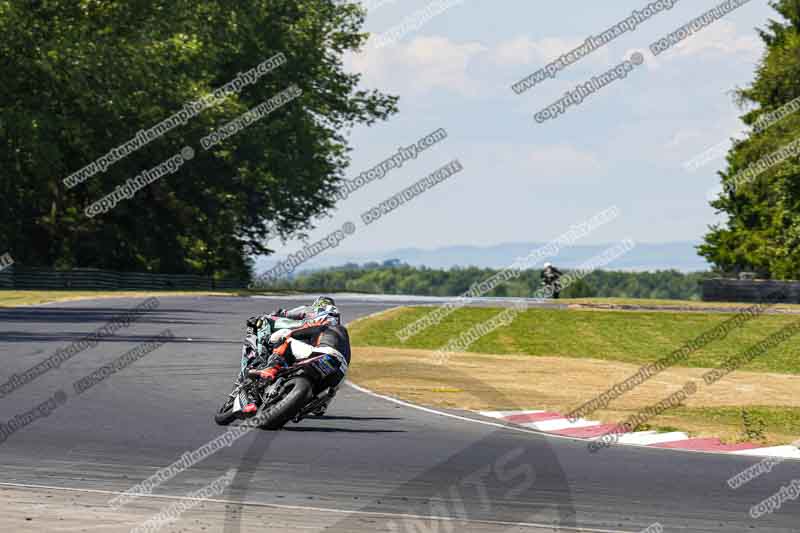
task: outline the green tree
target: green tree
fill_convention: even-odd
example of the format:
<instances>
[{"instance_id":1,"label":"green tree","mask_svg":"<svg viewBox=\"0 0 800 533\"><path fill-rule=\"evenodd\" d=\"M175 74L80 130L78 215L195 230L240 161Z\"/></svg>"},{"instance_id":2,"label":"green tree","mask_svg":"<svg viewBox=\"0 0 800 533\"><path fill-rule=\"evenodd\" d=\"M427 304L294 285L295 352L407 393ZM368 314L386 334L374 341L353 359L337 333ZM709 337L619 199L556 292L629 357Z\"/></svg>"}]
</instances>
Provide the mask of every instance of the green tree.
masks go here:
<instances>
[{"instance_id":1,"label":"green tree","mask_svg":"<svg viewBox=\"0 0 800 533\"><path fill-rule=\"evenodd\" d=\"M438 269L400 265L385 266L374 262L361 266L350 264L345 266L301 273L289 280L282 280L272 285L276 288L323 292L352 291L375 293L444 296L459 296L475 284L490 278L499 271L493 269L470 267L466 268ZM572 284L562 292L562 297L572 298L583 297L621 297L644 298L687 299L699 300L700 296L700 280L712 276L710 272L682 273L674 270L651 272L624 272L596 270ZM532 297L541 287L540 270L529 269L521 272L519 277L511 279L495 287L485 296Z\"/></svg>"},{"instance_id":2,"label":"green tree","mask_svg":"<svg viewBox=\"0 0 800 533\"><path fill-rule=\"evenodd\" d=\"M0 184L0 243L19 263L38 266L89 267L172 273L249 274L249 254L271 252L264 237L303 235L313 218L332 209L332 196L349 162L346 129L384 119L396 111L396 98L358 88L359 75L343 71L342 54L361 48L368 36L361 31L364 13L358 5L331 0L251 0L236 2L220 0L0 0ZM66 187L61 180L127 140L278 53L286 55L287 62L247 88L73 188ZM86 206L111 192L117 186L173 156L185 146L194 146L197 156L174 174L161 178L105 214L90 219L83 213ZM207 152L201 149L199 139L294 84L303 90L303 95Z\"/></svg>"},{"instance_id":3,"label":"green tree","mask_svg":"<svg viewBox=\"0 0 800 533\"><path fill-rule=\"evenodd\" d=\"M720 270L733 273L749 269L779 279L798 278L800 274L800 168L795 157L773 166L748 182L736 185L735 176L764 157L800 138L800 113L794 113L766 129L758 127L743 141L735 144L727 158L727 169L721 173L723 192L711 205L727 216L728 222L711 227L698 251ZM736 91L742 105L755 106L741 117L744 123L753 127L762 118L800 95L800 3L796 0L779 0L770 4L782 16L780 21L771 20L759 34L768 49L757 70L755 80L750 87Z\"/></svg>"}]
</instances>

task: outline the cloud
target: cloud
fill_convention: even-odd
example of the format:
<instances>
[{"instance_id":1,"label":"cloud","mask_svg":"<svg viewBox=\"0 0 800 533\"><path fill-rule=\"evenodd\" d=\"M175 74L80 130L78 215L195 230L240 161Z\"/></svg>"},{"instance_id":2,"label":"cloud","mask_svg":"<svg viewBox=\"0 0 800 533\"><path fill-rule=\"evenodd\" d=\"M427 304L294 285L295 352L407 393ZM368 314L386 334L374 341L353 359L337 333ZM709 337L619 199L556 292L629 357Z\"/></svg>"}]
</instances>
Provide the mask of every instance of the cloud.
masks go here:
<instances>
[{"instance_id":1,"label":"cloud","mask_svg":"<svg viewBox=\"0 0 800 533\"><path fill-rule=\"evenodd\" d=\"M369 42L361 53L349 55L346 60L347 69L363 74L363 80L367 86L378 86L389 92L398 92L402 94L419 94L441 89L449 90L464 96L473 96L500 89L504 77L498 73L486 76L472 76L470 70L480 68L487 72L495 71L499 67L525 66L532 69L545 65L560 55L582 44L580 39L543 38L535 41L523 36L489 47L477 42L458 42L442 36L420 36L407 41L403 41L384 47L374 47ZM607 64L609 56L607 49L600 49L580 62L587 64Z\"/></svg>"},{"instance_id":2,"label":"cloud","mask_svg":"<svg viewBox=\"0 0 800 533\"><path fill-rule=\"evenodd\" d=\"M546 171L552 176L566 176L583 175L596 172L600 164L600 160L590 152L584 152L573 146L565 144L559 144L538 148L530 151L527 158L528 165L536 169Z\"/></svg>"},{"instance_id":3,"label":"cloud","mask_svg":"<svg viewBox=\"0 0 800 533\"><path fill-rule=\"evenodd\" d=\"M469 76L468 69L477 56L485 52L488 48L476 42L457 43L445 37L437 36L415 37L407 42L402 42L389 46L378 48L367 45L362 53L349 55L347 65L350 70L362 73L366 84L372 86L378 86L389 92L414 93L422 93L438 89L450 90L463 95L476 95L480 90L481 83Z\"/></svg>"},{"instance_id":4,"label":"cloud","mask_svg":"<svg viewBox=\"0 0 800 533\"><path fill-rule=\"evenodd\" d=\"M454 148L465 167L470 169L471 175L477 178L490 180L492 190L506 190L496 186L501 183L522 183L533 188L543 185L546 186L584 183L588 180L595 180L608 173L608 167L596 153L588 149L564 142L545 144L530 142L507 142L489 140L480 142L455 143Z\"/></svg>"},{"instance_id":5,"label":"cloud","mask_svg":"<svg viewBox=\"0 0 800 533\"><path fill-rule=\"evenodd\" d=\"M561 55L572 50L585 42L585 38L566 39L555 37L550 37L534 40L526 36L522 36L501 42L490 52L496 63L502 66L516 66L520 65L531 66L543 66L553 61ZM580 61L592 62L605 64L609 58L608 48L600 48Z\"/></svg>"},{"instance_id":6,"label":"cloud","mask_svg":"<svg viewBox=\"0 0 800 533\"><path fill-rule=\"evenodd\" d=\"M702 140L703 136L699 130L695 129L678 129L673 135L666 145L667 148L676 148L688 143L696 145L699 140Z\"/></svg>"},{"instance_id":7,"label":"cloud","mask_svg":"<svg viewBox=\"0 0 800 533\"><path fill-rule=\"evenodd\" d=\"M596 175L601 166L600 160L591 152L583 151L574 146L565 144L537 147L528 151L523 161L526 169L539 174L544 174L549 177L584 177L588 175Z\"/></svg>"},{"instance_id":8,"label":"cloud","mask_svg":"<svg viewBox=\"0 0 800 533\"><path fill-rule=\"evenodd\" d=\"M749 31L745 34L738 34L736 24L729 21L718 21L686 39L674 48L673 52L666 57L676 57L695 56L703 54L730 55L742 55L754 60L759 58L764 48L763 43Z\"/></svg>"}]
</instances>

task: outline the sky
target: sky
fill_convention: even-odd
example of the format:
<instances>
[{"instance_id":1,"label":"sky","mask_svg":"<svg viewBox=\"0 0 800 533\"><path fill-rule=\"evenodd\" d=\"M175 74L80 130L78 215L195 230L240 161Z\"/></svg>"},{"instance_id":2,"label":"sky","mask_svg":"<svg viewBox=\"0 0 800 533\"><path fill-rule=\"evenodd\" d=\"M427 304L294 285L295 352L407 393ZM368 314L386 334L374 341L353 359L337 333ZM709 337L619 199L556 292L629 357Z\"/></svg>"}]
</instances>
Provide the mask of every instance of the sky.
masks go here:
<instances>
[{"instance_id":1,"label":"sky","mask_svg":"<svg viewBox=\"0 0 800 533\"><path fill-rule=\"evenodd\" d=\"M371 0L364 30L374 33L363 52L345 56L345 70L362 74L361 86L400 96L399 112L386 121L348 131L353 160L346 177L353 178L438 128L446 129L447 138L340 201L332 217L319 219L306 242L311 243L352 221L358 229L339 243L336 253L359 253L409 247L432 248L457 244L488 245L511 242L546 242L610 206L618 206L620 217L585 237L583 244L613 243L626 238L649 243L701 240L709 225L722 219L708 203L725 160L719 157L696 169L687 168L688 160L740 133L742 127L732 91L749 85L765 48L755 31L777 15L764 0L753 0L656 57L647 47L720 3L703 0L682 0L526 92L518 95L510 87L592 36L597 35L649 4L650 0L559 0ZM538 124L533 115L562 97L568 91L615 66L638 50L645 63L554 119ZM454 159L458 159L464 170L366 226L360 215ZM303 247L302 241L273 242L276 261ZM435 15L415 24L401 24L426 9Z\"/></svg>"}]
</instances>

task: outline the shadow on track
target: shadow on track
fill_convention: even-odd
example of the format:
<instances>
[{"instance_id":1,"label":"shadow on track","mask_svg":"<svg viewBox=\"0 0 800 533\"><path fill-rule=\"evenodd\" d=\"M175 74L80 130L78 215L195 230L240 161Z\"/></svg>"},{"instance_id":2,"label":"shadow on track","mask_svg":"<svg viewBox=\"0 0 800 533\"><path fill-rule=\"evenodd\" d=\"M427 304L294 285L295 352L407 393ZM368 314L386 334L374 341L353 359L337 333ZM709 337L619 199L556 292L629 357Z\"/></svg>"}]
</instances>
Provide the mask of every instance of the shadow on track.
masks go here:
<instances>
[{"instance_id":1,"label":"shadow on track","mask_svg":"<svg viewBox=\"0 0 800 533\"><path fill-rule=\"evenodd\" d=\"M57 342L67 344L85 339L91 332L45 332L39 333L8 331L2 331L0 335L0 343L28 343ZM116 334L102 337L101 342L110 344L117 343L132 343L139 344L152 339L152 335L125 335ZM172 339L169 343L192 343L241 345L241 341L212 339L203 337L193 337L192 342L180 338ZM173 325L183 325L187 322L172 321L163 323Z\"/></svg>"},{"instance_id":2,"label":"shadow on track","mask_svg":"<svg viewBox=\"0 0 800 533\"><path fill-rule=\"evenodd\" d=\"M391 421L402 420L401 418L395 417L364 417L342 416L336 416L324 415L320 417L309 417L309 419L321 420L350 421Z\"/></svg>"},{"instance_id":3,"label":"shadow on track","mask_svg":"<svg viewBox=\"0 0 800 533\"><path fill-rule=\"evenodd\" d=\"M406 433L406 430L399 430L377 429L372 430L368 429L351 429L339 428L317 427L308 427L303 426L299 427L285 428L284 431L297 432L323 432L321 433L330 432L353 433L375 434L384 433Z\"/></svg>"},{"instance_id":4,"label":"shadow on track","mask_svg":"<svg viewBox=\"0 0 800 533\"><path fill-rule=\"evenodd\" d=\"M359 508L361 512L390 515L384 521L371 516L369 530L397 532L438 531L441 525L446 532L462 530L475 520L501 520L514 523L527 522L544 523L556 530L560 528L578 530L575 508L568 480L548 439L524 435L502 428L496 428L488 434L452 452L449 457ZM487 405L496 405L508 410L523 409L488 384L477 382L473 377L462 375L455 369L433 363L419 362L429 368L425 380L435 384L475 391L473 395ZM237 474L229 489L231 499L244 500L256 471L264 457L275 456L268 451L276 432L266 432L252 442L237 468ZM365 530L364 516L356 513L331 524L327 530L354 532ZM242 530L241 515L233 504L226 509L224 533L237 533ZM374 466L379 470L392 464L392 458L388 456ZM420 443L420 456L426 456L426 451ZM445 521L428 518L415 517L437 517Z\"/></svg>"},{"instance_id":5,"label":"shadow on track","mask_svg":"<svg viewBox=\"0 0 800 533\"><path fill-rule=\"evenodd\" d=\"M102 324L111 320L116 316L129 309L122 305L118 307L98 307L86 308L45 306L47 307L24 307L0 308L0 322L18 322L75 323ZM186 324L203 324L207 319L206 315L230 315L236 313L223 311L207 311L199 309L171 308L167 310L152 309L141 315L136 321L155 323L181 323L180 321L174 322L175 314L197 315L198 321L186 320Z\"/></svg>"}]
</instances>

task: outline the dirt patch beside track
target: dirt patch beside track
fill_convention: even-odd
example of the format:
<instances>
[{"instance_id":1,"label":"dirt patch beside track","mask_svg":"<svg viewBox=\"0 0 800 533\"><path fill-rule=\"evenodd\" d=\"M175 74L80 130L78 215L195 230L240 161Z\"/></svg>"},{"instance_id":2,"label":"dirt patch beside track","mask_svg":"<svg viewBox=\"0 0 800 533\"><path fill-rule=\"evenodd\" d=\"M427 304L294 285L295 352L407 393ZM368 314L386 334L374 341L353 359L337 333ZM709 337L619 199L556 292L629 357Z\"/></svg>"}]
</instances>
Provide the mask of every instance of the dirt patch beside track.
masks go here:
<instances>
[{"instance_id":1,"label":"dirt patch beside track","mask_svg":"<svg viewBox=\"0 0 800 533\"><path fill-rule=\"evenodd\" d=\"M372 390L422 404L440 407L474 410L539 409L565 413L605 391L609 386L630 376L640 369L638 365L603 360L512 355L493 355L469 353L454 354L443 364L437 364L435 351L372 347L355 347L350 377L353 381ZM655 403L681 388L689 380L698 381L698 392L686 401L685 408L666 412L652 421L653 426L673 427L701 436L712 436L736 441L742 432L737 420L718 416L703 416L704 410L722 408L773 407L791 410L800 408L800 376L774 373L754 372L734 372L712 386L704 386L702 376L708 369L675 367L664 371L612 402L608 408L591 414L588 418L608 422L621 421L638 410ZM796 438L790 427L768 426L766 430L767 443L784 444ZM472 377L475 381L456 387L437 381L437 376L446 375L449 368ZM503 401L477 400L487 396L473 393L480 388L496 391L515 400L516 406L503 405Z\"/></svg>"}]
</instances>

